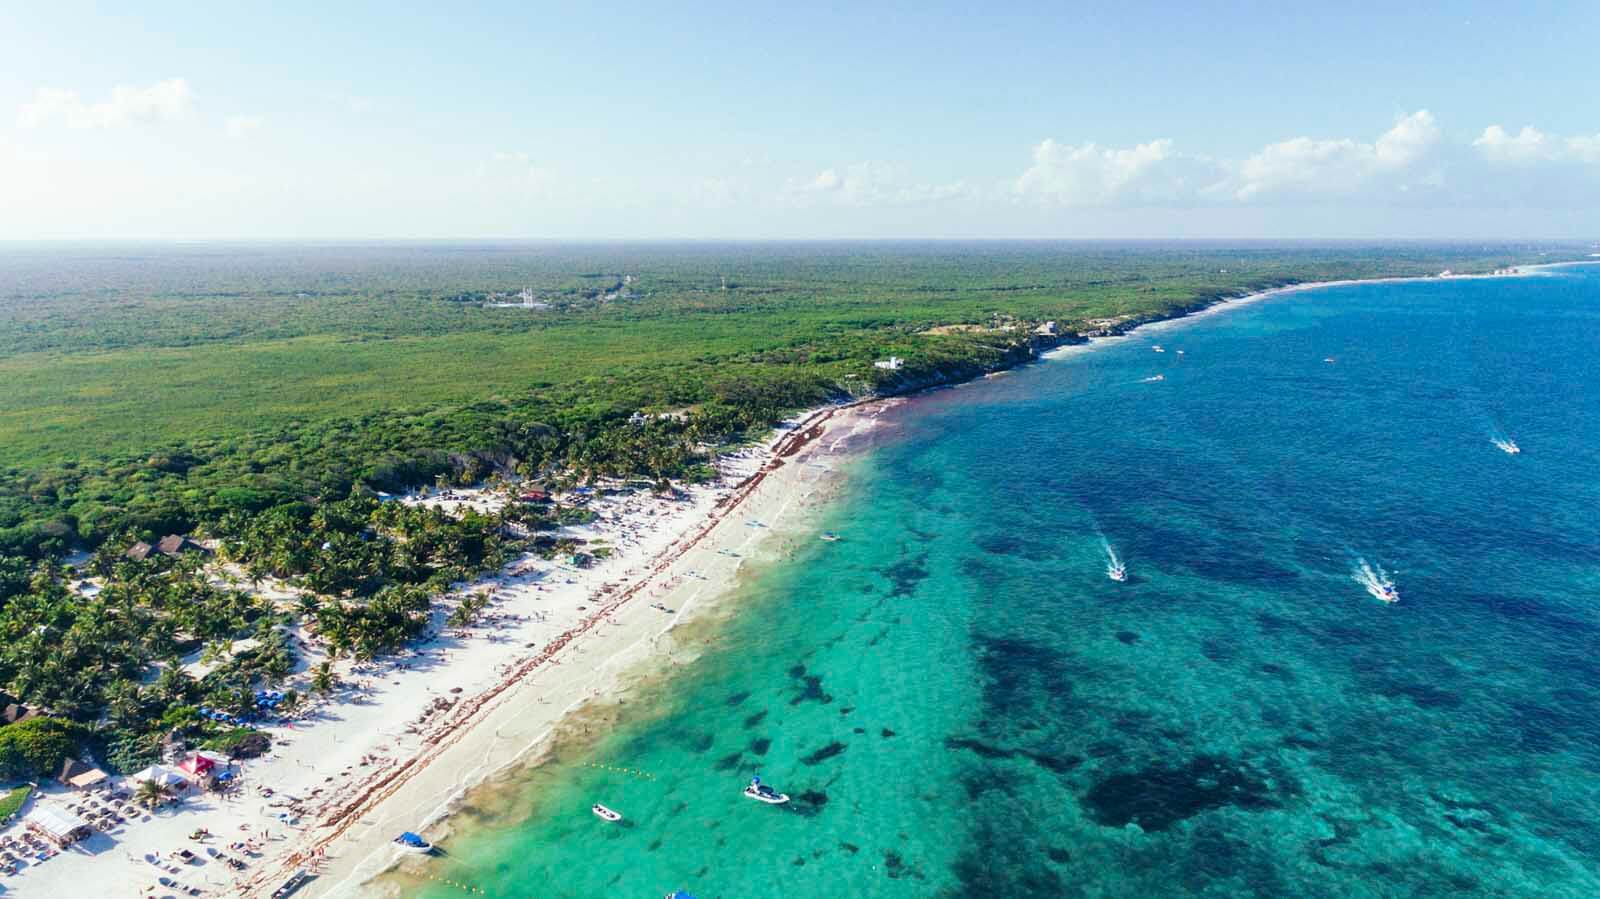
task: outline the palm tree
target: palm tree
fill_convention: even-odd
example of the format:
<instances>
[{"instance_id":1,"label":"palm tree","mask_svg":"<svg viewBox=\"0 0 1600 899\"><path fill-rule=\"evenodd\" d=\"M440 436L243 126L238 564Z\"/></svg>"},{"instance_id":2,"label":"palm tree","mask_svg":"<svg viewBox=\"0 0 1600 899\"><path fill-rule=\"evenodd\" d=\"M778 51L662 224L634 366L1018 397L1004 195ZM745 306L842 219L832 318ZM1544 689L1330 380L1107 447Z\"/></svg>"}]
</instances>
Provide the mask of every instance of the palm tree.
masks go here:
<instances>
[{"instance_id":1,"label":"palm tree","mask_svg":"<svg viewBox=\"0 0 1600 899\"><path fill-rule=\"evenodd\" d=\"M323 695L330 693L336 685L336 680L331 669L331 665L327 662L323 662L314 669L311 681L312 689Z\"/></svg>"},{"instance_id":2,"label":"palm tree","mask_svg":"<svg viewBox=\"0 0 1600 899\"><path fill-rule=\"evenodd\" d=\"M149 808L153 808L166 800L166 792L164 788L153 780L146 780L140 782L135 791L134 799Z\"/></svg>"}]
</instances>

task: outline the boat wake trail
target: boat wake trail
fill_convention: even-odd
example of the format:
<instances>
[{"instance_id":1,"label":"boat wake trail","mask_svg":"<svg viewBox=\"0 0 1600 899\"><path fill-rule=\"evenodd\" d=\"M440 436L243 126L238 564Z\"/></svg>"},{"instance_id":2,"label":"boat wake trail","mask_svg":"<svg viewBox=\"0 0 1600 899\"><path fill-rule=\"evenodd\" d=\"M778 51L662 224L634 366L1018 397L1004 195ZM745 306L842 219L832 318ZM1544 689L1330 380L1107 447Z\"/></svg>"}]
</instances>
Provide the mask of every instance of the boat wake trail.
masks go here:
<instances>
[{"instance_id":1,"label":"boat wake trail","mask_svg":"<svg viewBox=\"0 0 1600 899\"><path fill-rule=\"evenodd\" d=\"M1400 599L1391 574L1379 565L1371 565L1363 558L1358 558L1356 567L1352 574L1352 579L1365 588L1367 592L1375 598L1387 603L1396 603Z\"/></svg>"},{"instance_id":2,"label":"boat wake trail","mask_svg":"<svg viewBox=\"0 0 1600 899\"><path fill-rule=\"evenodd\" d=\"M1153 376L1141 379L1139 383L1150 383L1164 381L1165 377L1161 373Z\"/></svg>"},{"instance_id":3,"label":"boat wake trail","mask_svg":"<svg viewBox=\"0 0 1600 899\"><path fill-rule=\"evenodd\" d=\"M1125 563L1120 559L1107 539L1102 538L1102 544L1108 560L1106 572L1108 577L1113 581L1122 582L1127 580L1127 572Z\"/></svg>"},{"instance_id":4,"label":"boat wake trail","mask_svg":"<svg viewBox=\"0 0 1600 899\"><path fill-rule=\"evenodd\" d=\"M1490 437L1491 442L1499 449L1508 454L1518 454L1522 451L1513 439L1496 434L1492 434Z\"/></svg>"}]
</instances>

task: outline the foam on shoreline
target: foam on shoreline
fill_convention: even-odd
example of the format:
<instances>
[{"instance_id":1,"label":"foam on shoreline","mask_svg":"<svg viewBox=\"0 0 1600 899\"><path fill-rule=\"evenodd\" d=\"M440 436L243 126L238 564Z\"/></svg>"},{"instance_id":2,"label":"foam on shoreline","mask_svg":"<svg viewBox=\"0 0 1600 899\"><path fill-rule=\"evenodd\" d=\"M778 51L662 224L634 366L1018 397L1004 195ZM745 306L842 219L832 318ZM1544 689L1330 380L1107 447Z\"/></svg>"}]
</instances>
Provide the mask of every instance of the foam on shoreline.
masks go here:
<instances>
[{"instance_id":1,"label":"foam on shoreline","mask_svg":"<svg viewBox=\"0 0 1600 899\"><path fill-rule=\"evenodd\" d=\"M1226 313L1261 301L1291 294L1329 288L1372 284L1517 278L1544 275L1546 270L1569 265L1600 264L1582 261L1519 266L1511 273L1450 275L1446 277L1435 275L1346 279L1300 283L1271 288L1239 296L1222 298L1201 308L1162 318L1142 322L1118 334L1100 337L1091 337L1080 343L1066 344L1040 354L1040 359L1057 359L1134 339L1136 332L1161 332L1198 318Z\"/></svg>"},{"instance_id":2,"label":"foam on shoreline","mask_svg":"<svg viewBox=\"0 0 1600 899\"><path fill-rule=\"evenodd\" d=\"M676 631L686 624L704 622L723 606L748 561L770 557L784 539L804 528L804 513L829 495L840 479L832 463L843 458L892 400L814 411L760 452L761 464L739 484L698 514L704 517L651 559L646 571L617 587L590 620L596 624L516 673L491 696L473 697L480 707L454 728L424 742L403 780L393 784L352 785L363 791L357 800L320 819L297 846L251 880L248 895L265 893L319 847L326 852L322 875L304 891L309 897L384 890L374 879L397 861L387 842L394 831L426 827L435 838L473 789L499 774L537 763L564 726L588 709L622 697L686 661L685 654L698 651L692 641L679 640Z\"/></svg>"}]
</instances>

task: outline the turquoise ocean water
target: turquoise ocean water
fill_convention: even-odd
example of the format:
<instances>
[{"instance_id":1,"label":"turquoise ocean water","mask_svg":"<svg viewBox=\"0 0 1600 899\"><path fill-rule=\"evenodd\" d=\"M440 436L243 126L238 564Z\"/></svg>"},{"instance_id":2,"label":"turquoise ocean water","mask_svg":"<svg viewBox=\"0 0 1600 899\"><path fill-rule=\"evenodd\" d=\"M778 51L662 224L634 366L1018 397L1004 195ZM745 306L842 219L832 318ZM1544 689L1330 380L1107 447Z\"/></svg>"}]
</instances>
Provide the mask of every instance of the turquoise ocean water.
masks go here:
<instances>
[{"instance_id":1,"label":"turquoise ocean water","mask_svg":"<svg viewBox=\"0 0 1600 899\"><path fill-rule=\"evenodd\" d=\"M1600 382L1600 270L1592 266L1521 279L1378 284L1321 289L1188 321L906 404L823 523L847 539L812 543L756 583L711 651L661 689L662 713L630 721L600 741L503 788L512 817L459 834L432 871L500 896L653 898L680 887L701 898L866 896L1600 896ZM755 772L796 798L788 807L761 806L739 795ZM1385 605L1353 578L1362 562L1393 577L1401 601ZM626 826L606 826L587 811L598 799L626 813ZM1103 540L1128 562L1127 582L1109 580ZM589 766L595 761L649 772L649 779ZM437 884L418 890L431 898L463 894ZM1492 438L1514 439L1522 454L1502 453Z\"/></svg>"}]
</instances>

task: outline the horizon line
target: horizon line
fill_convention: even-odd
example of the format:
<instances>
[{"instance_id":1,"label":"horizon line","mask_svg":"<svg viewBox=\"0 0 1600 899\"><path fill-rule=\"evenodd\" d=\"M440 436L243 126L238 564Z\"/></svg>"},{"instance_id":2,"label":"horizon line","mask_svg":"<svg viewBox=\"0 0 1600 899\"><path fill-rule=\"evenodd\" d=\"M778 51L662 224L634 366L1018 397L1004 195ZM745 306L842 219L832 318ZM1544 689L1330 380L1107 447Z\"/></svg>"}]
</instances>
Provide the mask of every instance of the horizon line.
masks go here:
<instances>
[{"instance_id":1,"label":"horizon line","mask_svg":"<svg viewBox=\"0 0 1600 899\"><path fill-rule=\"evenodd\" d=\"M520 237L474 236L380 237L357 236L279 237L52 237L0 238L0 246L127 244L204 245L273 244L441 244L445 243L554 244L797 244L866 243L1181 243L1372 244L1561 243L1600 246L1600 237L1556 236L1460 236L1432 237L1355 236L1266 237L1238 236L1185 237L1115 236L1079 237L1046 236L756 237L694 236L678 237Z\"/></svg>"}]
</instances>

